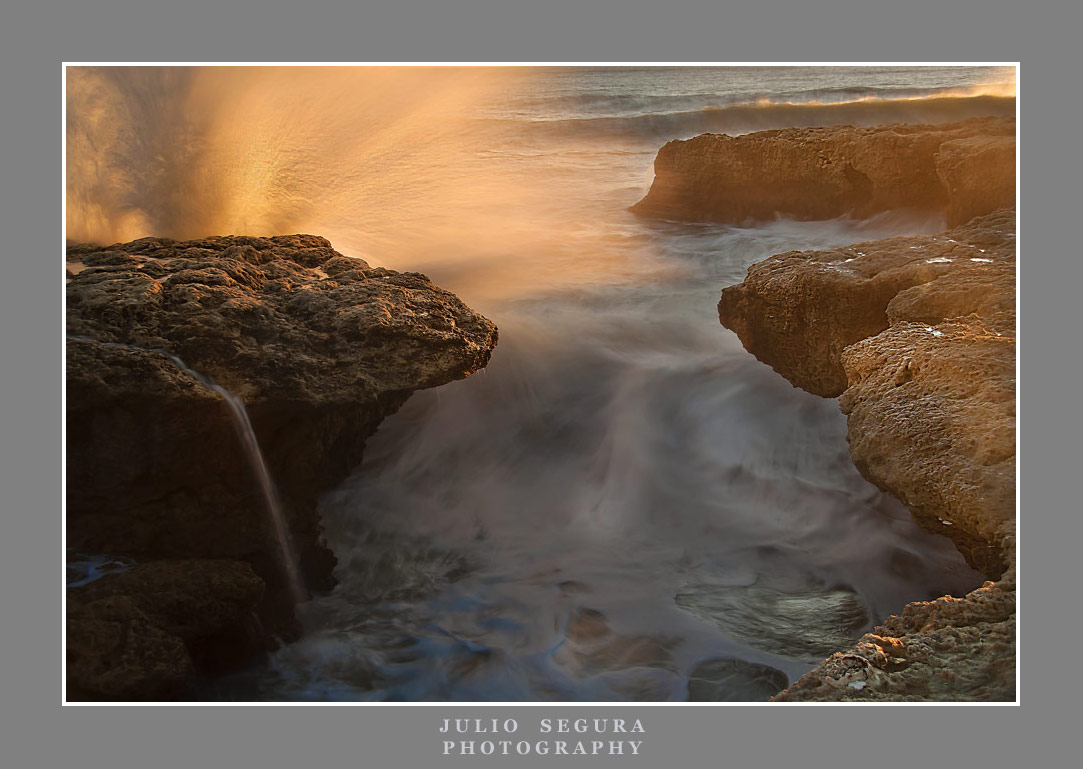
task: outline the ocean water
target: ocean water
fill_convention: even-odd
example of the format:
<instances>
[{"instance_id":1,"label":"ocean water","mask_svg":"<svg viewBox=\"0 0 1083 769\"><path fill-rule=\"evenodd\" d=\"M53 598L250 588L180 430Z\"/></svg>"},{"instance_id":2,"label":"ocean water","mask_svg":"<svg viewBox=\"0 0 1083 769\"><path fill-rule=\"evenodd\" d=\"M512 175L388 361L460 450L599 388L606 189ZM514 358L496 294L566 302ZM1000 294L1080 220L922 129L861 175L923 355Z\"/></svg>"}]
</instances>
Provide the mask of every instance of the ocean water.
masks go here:
<instances>
[{"instance_id":1,"label":"ocean water","mask_svg":"<svg viewBox=\"0 0 1083 769\"><path fill-rule=\"evenodd\" d=\"M944 222L902 210L861 221L796 222L784 219L744 226L648 221L627 212L649 189L653 156L664 142L708 131L736 133L798 125L936 122L1014 111L1014 71L989 68L594 68L356 70L342 69L68 70L68 238L109 242L147 235L272 234L301 231L326 235L339 250L391 268L422 271L498 323L501 339L488 368L465 380L416 394L368 443L364 465L321 501L329 542L340 558L337 589L300 607L307 635L272 654L268 662L207 685L201 696L212 699L545 701L684 700L709 659L736 660L710 690L720 699L764 699L763 665L791 681L907 602L967 591L981 583L947 540L918 530L903 507L860 478L849 457L838 403L800 392L749 355L716 318L719 291L741 280L749 264L784 250L831 247L895 234L937 232Z\"/></svg>"}]
</instances>

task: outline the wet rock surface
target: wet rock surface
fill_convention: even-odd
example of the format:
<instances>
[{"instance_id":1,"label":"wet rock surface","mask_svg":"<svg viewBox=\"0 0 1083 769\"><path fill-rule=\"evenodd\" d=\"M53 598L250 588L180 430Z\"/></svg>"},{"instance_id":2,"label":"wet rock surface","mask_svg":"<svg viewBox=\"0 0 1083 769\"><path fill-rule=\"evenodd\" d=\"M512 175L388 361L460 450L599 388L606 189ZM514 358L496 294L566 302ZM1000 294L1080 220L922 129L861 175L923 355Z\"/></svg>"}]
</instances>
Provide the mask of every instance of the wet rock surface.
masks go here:
<instances>
[{"instance_id":1,"label":"wet rock surface","mask_svg":"<svg viewBox=\"0 0 1083 769\"><path fill-rule=\"evenodd\" d=\"M584 677L627 668L660 668L676 673L672 650L680 644L679 638L638 634L624 635L613 632L603 612L588 608L579 608L572 612L567 629L567 643L556 655L557 661L578 675Z\"/></svg>"},{"instance_id":2,"label":"wet rock surface","mask_svg":"<svg viewBox=\"0 0 1083 769\"><path fill-rule=\"evenodd\" d=\"M85 244L69 246L67 277L67 532L69 545L87 553L114 553L145 562L159 559L214 558L246 562L266 585L256 610L267 631L289 637L298 632L273 533L253 470L223 396L171 361L170 354L242 399L271 474L277 485L305 583L313 591L331 587L335 558L323 543L315 495L343 478L360 462L366 438L416 390L462 378L486 365L497 338L496 326L420 274L392 272L337 253L323 237L296 235L269 238L216 237L184 242L151 238L106 247Z\"/></svg>"},{"instance_id":3,"label":"wet rock surface","mask_svg":"<svg viewBox=\"0 0 1083 769\"><path fill-rule=\"evenodd\" d=\"M691 671L687 688L689 701L706 702L718 701L737 702L749 702L766 701L786 687L789 679L783 672L768 666L732 658L717 658L700 663Z\"/></svg>"},{"instance_id":4,"label":"wet rock surface","mask_svg":"<svg viewBox=\"0 0 1083 769\"><path fill-rule=\"evenodd\" d=\"M688 586L676 596L676 603L683 609L716 624L726 632L747 643L768 652L812 662L857 639L870 623L865 607L853 591L840 589L805 590L797 592L759 585L737 589L708 585Z\"/></svg>"},{"instance_id":5,"label":"wet rock surface","mask_svg":"<svg viewBox=\"0 0 1083 769\"><path fill-rule=\"evenodd\" d=\"M949 226L1015 203L1015 124L1013 118L976 118L964 121L934 125L842 126L764 131L738 136L711 134L669 142L659 151L655 163L655 179L647 196L632 209L642 215L681 220L734 222L769 219L779 214L802 219L827 219L849 214L859 218L900 207L944 212Z\"/></svg>"},{"instance_id":6,"label":"wet rock surface","mask_svg":"<svg viewBox=\"0 0 1083 769\"><path fill-rule=\"evenodd\" d=\"M971 565L993 581L966 596L912 604L846 652L832 656L777 699L894 699L1013 700L1015 683L1014 611L1015 507L1015 211L1003 209L936 236L885 239L834 250L780 254L751 267L744 283L724 290L719 310L722 323L736 332L747 349L799 387L827 397L840 395L840 407L848 417L848 438L854 463L866 478L903 501L924 528L950 537Z\"/></svg>"}]
</instances>

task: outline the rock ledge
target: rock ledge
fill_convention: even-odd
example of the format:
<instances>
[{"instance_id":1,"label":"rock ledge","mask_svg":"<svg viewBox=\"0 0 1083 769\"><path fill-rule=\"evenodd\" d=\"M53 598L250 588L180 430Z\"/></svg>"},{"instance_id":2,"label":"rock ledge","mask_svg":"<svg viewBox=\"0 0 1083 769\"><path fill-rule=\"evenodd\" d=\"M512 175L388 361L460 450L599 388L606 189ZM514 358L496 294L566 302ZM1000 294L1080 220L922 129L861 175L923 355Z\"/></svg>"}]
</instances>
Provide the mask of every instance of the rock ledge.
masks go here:
<instances>
[{"instance_id":1,"label":"rock ledge","mask_svg":"<svg viewBox=\"0 0 1083 769\"><path fill-rule=\"evenodd\" d=\"M706 134L687 140L672 140L660 150L655 161L655 178L648 195L631 209L638 214L669 219L733 222L770 219L777 215L814 220L850 215L861 218L883 211L904 208L943 212L950 227L1015 203L1015 123L1013 118L975 118L964 121L935 125L844 126L771 130L736 136Z\"/></svg>"},{"instance_id":2,"label":"rock ledge","mask_svg":"<svg viewBox=\"0 0 1083 769\"><path fill-rule=\"evenodd\" d=\"M261 589L243 593L265 634L288 638L297 633L290 596L259 487L223 396L171 360L171 355L241 398L279 491L304 580L312 591L331 587L335 558L323 543L315 497L359 464L366 438L415 391L467 376L486 365L497 339L497 327L418 273L395 273L337 253L325 239L307 234L267 238L215 237L183 242L153 238L109 246L75 245L68 248L67 295L67 533L69 546L83 552L128 556L142 563L179 559L188 565L170 572L194 587L226 561L248 568ZM161 683L185 679L185 668L175 653L180 635L162 630L127 590L92 602L78 597L99 583L69 591L71 609L87 624L89 607L98 606L116 621L143 628L170 674L144 690L146 697L177 690ZM110 679L99 670L80 683L86 694L137 696L140 690L115 681L95 688L88 682ZM80 654L80 636L69 635L69 653ZM131 579L131 574L103 577L102 585Z\"/></svg>"}]
</instances>

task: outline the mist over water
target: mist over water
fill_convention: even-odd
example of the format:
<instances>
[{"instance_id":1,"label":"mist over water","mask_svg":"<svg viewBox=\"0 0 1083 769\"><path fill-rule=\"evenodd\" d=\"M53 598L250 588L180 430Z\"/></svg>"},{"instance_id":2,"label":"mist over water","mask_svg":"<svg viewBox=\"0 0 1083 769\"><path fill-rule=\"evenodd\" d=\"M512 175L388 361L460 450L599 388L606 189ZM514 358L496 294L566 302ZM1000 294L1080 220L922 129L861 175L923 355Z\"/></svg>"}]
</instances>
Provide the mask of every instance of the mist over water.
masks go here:
<instances>
[{"instance_id":1,"label":"mist over water","mask_svg":"<svg viewBox=\"0 0 1083 769\"><path fill-rule=\"evenodd\" d=\"M944 222L897 212L866 221L770 222L752 228L643 221L626 212L650 187L652 158L663 142L709 130L739 132L799 124L944 120L1014 111L1012 72L983 69L821 69L280 70L68 70L68 238L108 242L146 235L273 234L301 231L328 236L339 251L394 268L424 272L499 324L501 341L488 368L466 380L416 394L368 443L364 466L321 502L329 541L340 560L336 590L303 606L306 637L275 652L268 664L213 685L206 696L231 699L683 700L695 665L718 656L769 665L793 680L832 650L911 601L969 589L981 583L946 539L919 531L903 507L861 479L850 460L838 404L797 390L745 352L734 335L719 325L716 310L720 288L741 281L749 264L775 253L941 229Z\"/></svg>"}]
</instances>

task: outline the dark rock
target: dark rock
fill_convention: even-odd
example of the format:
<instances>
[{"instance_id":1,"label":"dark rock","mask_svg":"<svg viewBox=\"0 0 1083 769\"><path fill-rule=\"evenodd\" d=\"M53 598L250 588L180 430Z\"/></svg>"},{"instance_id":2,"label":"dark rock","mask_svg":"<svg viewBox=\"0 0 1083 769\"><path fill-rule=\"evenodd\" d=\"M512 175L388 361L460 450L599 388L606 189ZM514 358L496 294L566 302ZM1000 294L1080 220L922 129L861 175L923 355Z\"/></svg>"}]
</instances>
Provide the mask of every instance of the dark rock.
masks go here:
<instances>
[{"instance_id":1,"label":"dark rock","mask_svg":"<svg viewBox=\"0 0 1083 769\"><path fill-rule=\"evenodd\" d=\"M268 238L216 237L184 242L153 238L109 246L70 246L67 286L67 532L69 545L82 551L124 554L138 559L221 558L248 562L266 585L257 613L269 632L290 636L296 632L289 592L259 487L223 396L174 364L164 350L241 398L283 501L287 523L308 589L329 589L335 560L323 542L315 501L318 493L343 478L360 462L364 443L384 417L398 409L413 391L464 377L486 365L497 338L495 326L423 276L370 268L365 262L340 255L322 237L297 235Z\"/></svg>"},{"instance_id":2,"label":"dark rock","mask_svg":"<svg viewBox=\"0 0 1083 769\"><path fill-rule=\"evenodd\" d=\"M228 669L275 645L255 615L264 591L264 583L247 563L223 560L193 559L158 561L139 565L129 571L105 576L82 587L70 588L67 593L69 634L67 647L69 678L73 691L83 698L119 698L142 699L180 695L195 672L212 673Z\"/></svg>"},{"instance_id":3,"label":"dark rock","mask_svg":"<svg viewBox=\"0 0 1083 769\"><path fill-rule=\"evenodd\" d=\"M181 695L195 672L183 641L155 624L127 597L115 596L88 603L70 602L67 611L67 672L69 700L102 699L166 699Z\"/></svg>"}]
</instances>

